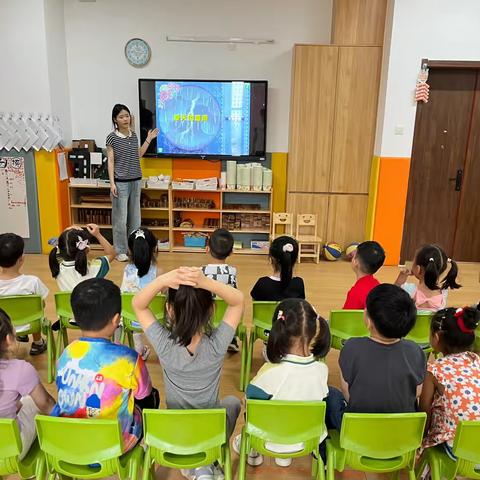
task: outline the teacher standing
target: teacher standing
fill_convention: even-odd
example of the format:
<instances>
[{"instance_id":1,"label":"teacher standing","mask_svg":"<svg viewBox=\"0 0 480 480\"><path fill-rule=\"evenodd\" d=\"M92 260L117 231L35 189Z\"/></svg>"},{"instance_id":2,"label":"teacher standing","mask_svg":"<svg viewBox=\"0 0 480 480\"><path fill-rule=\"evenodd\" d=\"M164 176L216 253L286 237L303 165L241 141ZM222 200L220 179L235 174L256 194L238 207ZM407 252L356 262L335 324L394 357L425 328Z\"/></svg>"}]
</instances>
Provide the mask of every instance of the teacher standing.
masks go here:
<instances>
[{"instance_id":1,"label":"teacher standing","mask_svg":"<svg viewBox=\"0 0 480 480\"><path fill-rule=\"evenodd\" d=\"M142 173L139 159L146 153L151 141L158 135L158 129L149 130L146 140L140 148L137 136L132 128L132 119L129 108L122 104L116 104L112 110L112 121L115 129L106 138L109 178L112 203L112 219L113 241L117 256L117 260L123 262L128 260L127 236L133 231L139 228L141 224L141 215L140 202Z\"/></svg>"}]
</instances>

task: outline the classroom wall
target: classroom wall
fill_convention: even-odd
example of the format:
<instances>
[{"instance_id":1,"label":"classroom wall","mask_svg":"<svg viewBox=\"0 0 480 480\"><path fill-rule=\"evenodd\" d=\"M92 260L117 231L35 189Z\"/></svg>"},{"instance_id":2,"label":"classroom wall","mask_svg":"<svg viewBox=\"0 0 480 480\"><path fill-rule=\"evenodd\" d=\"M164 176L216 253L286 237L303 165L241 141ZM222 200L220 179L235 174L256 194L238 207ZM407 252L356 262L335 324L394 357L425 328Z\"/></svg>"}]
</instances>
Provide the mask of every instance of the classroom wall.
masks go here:
<instances>
[{"instance_id":1,"label":"classroom wall","mask_svg":"<svg viewBox=\"0 0 480 480\"><path fill-rule=\"evenodd\" d=\"M6 112L29 112L50 111L51 100L47 66L47 49L45 37L44 4L43 0L0 0L0 36L1 40L0 57L0 110Z\"/></svg>"},{"instance_id":2,"label":"classroom wall","mask_svg":"<svg viewBox=\"0 0 480 480\"><path fill-rule=\"evenodd\" d=\"M480 2L476 0L424 0L420 2L413 0L389 0L385 33L384 63L382 73L375 148L377 168L372 169L369 216L367 220L367 237L379 241L387 251L387 264L393 265L399 262L408 185L408 180L416 111L414 92L422 58L437 60L480 60ZM404 129L403 134L395 133L396 126Z\"/></svg>"},{"instance_id":3,"label":"classroom wall","mask_svg":"<svg viewBox=\"0 0 480 480\"><path fill-rule=\"evenodd\" d=\"M271 152L287 152L288 138L292 47L294 43L329 43L331 23L331 0L245 0L238 2L219 0L177 0L173 3L162 0L104 0L91 3L74 0L65 0L65 23L72 116L72 137L95 138L100 145L104 145L105 138L111 127L109 117L113 104L119 102L129 105L137 115L137 78L142 78L265 79L269 81L269 94L267 150ZM234 45L166 42L166 34L209 36L240 36L270 38L276 40L274 45ZM124 56L124 44L132 37L141 37L149 43L152 50L152 59L146 67L139 69L130 66Z\"/></svg>"}]
</instances>

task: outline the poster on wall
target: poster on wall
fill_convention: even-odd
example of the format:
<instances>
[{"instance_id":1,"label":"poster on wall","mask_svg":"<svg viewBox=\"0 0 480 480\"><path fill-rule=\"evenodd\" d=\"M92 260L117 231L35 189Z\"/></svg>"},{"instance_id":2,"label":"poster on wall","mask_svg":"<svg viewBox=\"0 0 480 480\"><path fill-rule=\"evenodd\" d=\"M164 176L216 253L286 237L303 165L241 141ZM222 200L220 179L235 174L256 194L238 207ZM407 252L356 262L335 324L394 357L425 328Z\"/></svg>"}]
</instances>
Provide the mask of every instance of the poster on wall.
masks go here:
<instances>
[{"instance_id":1,"label":"poster on wall","mask_svg":"<svg viewBox=\"0 0 480 480\"><path fill-rule=\"evenodd\" d=\"M2 157L0 159L0 206L1 230L4 232L13 232L25 238L30 238L27 202L27 197L25 171L25 162L24 157Z\"/></svg>"}]
</instances>

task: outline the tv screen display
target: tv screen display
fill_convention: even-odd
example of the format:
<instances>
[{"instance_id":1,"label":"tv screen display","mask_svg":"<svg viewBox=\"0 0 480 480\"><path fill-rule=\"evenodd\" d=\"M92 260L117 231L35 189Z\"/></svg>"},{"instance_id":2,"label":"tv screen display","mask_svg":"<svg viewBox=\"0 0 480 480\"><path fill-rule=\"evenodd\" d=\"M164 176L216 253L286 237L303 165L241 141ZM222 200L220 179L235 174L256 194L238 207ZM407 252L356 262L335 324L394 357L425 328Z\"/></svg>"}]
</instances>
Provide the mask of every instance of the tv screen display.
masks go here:
<instances>
[{"instance_id":1,"label":"tv screen display","mask_svg":"<svg viewBox=\"0 0 480 480\"><path fill-rule=\"evenodd\" d=\"M145 156L152 156L202 158L261 158L265 156L266 144L267 81L162 80L139 79L140 135L143 144L149 129L158 128L159 132L157 139L152 141Z\"/></svg>"}]
</instances>

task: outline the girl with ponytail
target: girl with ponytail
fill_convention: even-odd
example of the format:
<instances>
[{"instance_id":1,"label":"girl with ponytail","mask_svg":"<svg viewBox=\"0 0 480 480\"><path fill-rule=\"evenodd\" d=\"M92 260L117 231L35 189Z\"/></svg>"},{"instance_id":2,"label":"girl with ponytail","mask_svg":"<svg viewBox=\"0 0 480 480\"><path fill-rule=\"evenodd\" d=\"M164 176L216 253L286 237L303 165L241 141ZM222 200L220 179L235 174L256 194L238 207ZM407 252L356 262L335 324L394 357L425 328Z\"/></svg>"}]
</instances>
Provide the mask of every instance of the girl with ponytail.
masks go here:
<instances>
[{"instance_id":1,"label":"girl with ponytail","mask_svg":"<svg viewBox=\"0 0 480 480\"><path fill-rule=\"evenodd\" d=\"M128 238L129 258L129 263L125 268L121 288L121 292L131 292L136 293L153 281L161 272L157 267L156 257L157 249L157 240L151 231L146 228L140 228L133 231ZM142 356L143 360L147 359L150 353L150 348L144 344L141 333L134 333L133 335L135 350Z\"/></svg>"},{"instance_id":2,"label":"girl with ponytail","mask_svg":"<svg viewBox=\"0 0 480 480\"><path fill-rule=\"evenodd\" d=\"M76 285L84 280L91 278L101 278L105 277L109 270L111 261L115 258L115 251L113 247L100 232L98 225L94 224L87 224L86 229L73 225L62 232L57 241L57 245L52 249L49 255L49 264L52 275L56 280L60 291L72 291ZM103 248L105 255L89 261L88 254L90 250L90 242L94 237Z\"/></svg>"},{"instance_id":3,"label":"girl with ponytail","mask_svg":"<svg viewBox=\"0 0 480 480\"><path fill-rule=\"evenodd\" d=\"M480 312L474 307L467 307L460 308L446 308L439 311L432 317L430 336L430 343L435 352L442 353L441 357L428 365L419 405L421 411L425 411L428 415L426 432L423 443L424 448L441 445L450 455L455 435L455 431L459 421L480 421L480 356L472 351L480 320Z\"/></svg>"},{"instance_id":4,"label":"girl with ponytail","mask_svg":"<svg viewBox=\"0 0 480 480\"><path fill-rule=\"evenodd\" d=\"M303 279L300 277L293 276L293 270L298 257L298 243L292 237L286 236L282 236L277 238L270 244L269 257L273 270L273 276L260 277L251 291L252 299L258 301L280 301L287 298L298 298L305 299L305 292Z\"/></svg>"},{"instance_id":5,"label":"girl with ponytail","mask_svg":"<svg viewBox=\"0 0 480 480\"><path fill-rule=\"evenodd\" d=\"M219 390L220 376L226 352L243 314L244 298L240 290L206 277L200 268L192 267L182 267L159 276L136 295L132 304L138 320L147 337L157 354L164 373L165 391L167 408L188 409L226 408L228 437L232 434L240 409L240 400L232 395L219 400ZM165 289L169 289L166 309L170 321L168 326L159 323L149 307L154 297ZM191 471L182 471L183 475L189 478L207 478L220 477L217 466L210 465ZM215 329L211 324L214 305L214 296L222 298L227 305L223 319Z\"/></svg>"},{"instance_id":6,"label":"girl with ponytail","mask_svg":"<svg viewBox=\"0 0 480 480\"><path fill-rule=\"evenodd\" d=\"M246 398L268 400L321 401L328 395L328 368L326 364L317 360L326 356L330 347L330 333L328 323L314 309L308 302L302 299L286 299L277 306L272 319L272 328L268 337L267 354L271 363L266 363L258 372L246 389ZM304 445L278 446L271 444L266 448L275 452L294 452L301 449ZM260 465L264 458L254 450L249 453L247 461L252 466ZM276 463L281 466L287 466L291 465L291 459L283 459L275 458ZM241 434L234 439L233 448L239 453L241 440Z\"/></svg>"},{"instance_id":7,"label":"girl with ponytail","mask_svg":"<svg viewBox=\"0 0 480 480\"><path fill-rule=\"evenodd\" d=\"M448 289L457 289L461 287L456 280L458 272L458 267L455 261L448 257L440 246L432 244L422 246L416 253L411 271L405 268L398 276L395 284L407 291L415 302L417 309L421 311L426 311L435 312L446 307L448 293ZM406 283L406 281L412 274L418 281L418 285L414 283ZM441 278L445 272L447 272L445 276Z\"/></svg>"}]
</instances>

